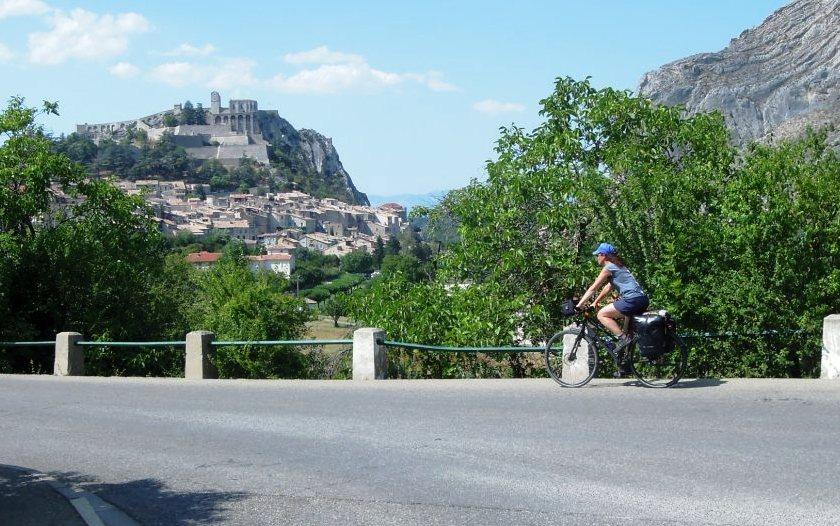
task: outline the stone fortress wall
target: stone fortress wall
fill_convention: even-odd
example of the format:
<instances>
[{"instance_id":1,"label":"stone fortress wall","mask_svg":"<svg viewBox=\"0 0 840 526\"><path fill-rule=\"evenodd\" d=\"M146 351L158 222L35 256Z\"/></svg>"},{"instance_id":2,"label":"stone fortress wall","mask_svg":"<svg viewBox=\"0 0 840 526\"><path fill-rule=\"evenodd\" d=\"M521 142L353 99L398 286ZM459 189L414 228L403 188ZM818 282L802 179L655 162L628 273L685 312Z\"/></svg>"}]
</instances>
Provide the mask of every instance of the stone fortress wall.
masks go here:
<instances>
[{"instance_id":1,"label":"stone fortress wall","mask_svg":"<svg viewBox=\"0 0 840 526\"><path fill-rule=\"evenodd\" d=\"M98 143L102 140L119 140L132 131L144 130L152 142L158 141L167 132L172 134L176 144L185 148L188 154L199 159L217 159L224 165L230 167L237 166L242 157L247 157L268 165L268 143L264 138L260 129L258 114L259 110L257 101L248 99L230 99L228 107L222 107L220 93L213 91L211 95L210 108L206 109L199 103L195 109L204 112L206 125L180 125L172 127L164 127L164 118L168 115L179 117L182 113L182 104L175 104L172 110L168 110L137 119L124 121L94 124L80 124L76 126L76 133L87 137Z\"/></svg>"}]
</instances>

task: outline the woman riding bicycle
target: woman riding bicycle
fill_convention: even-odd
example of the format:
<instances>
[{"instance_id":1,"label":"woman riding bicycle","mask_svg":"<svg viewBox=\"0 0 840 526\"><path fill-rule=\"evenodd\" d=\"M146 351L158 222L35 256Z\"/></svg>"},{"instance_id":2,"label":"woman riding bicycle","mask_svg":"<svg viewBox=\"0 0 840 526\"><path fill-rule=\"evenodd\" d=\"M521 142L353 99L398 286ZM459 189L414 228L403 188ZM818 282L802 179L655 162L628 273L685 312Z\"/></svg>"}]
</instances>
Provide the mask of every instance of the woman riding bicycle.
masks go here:
<instances>
[{"instance_id":1,"label":"woman riding bicycle","mask_svg":"<svg viewBox=\"0 0 840 526\"><path fill-rule=\"evenodd\" d=\"M601 243L593 253L597 258L598 265L603 267L599 275L577 304L578 309L583 308L589 298L602 286L601 291L592 303L597 308L602 300L613 290L618 291L619 297L616 301L605 306L598 311L597 318L609 331L619 338L620 345L624 343L627 337L619 326L617 319L643 313L649 305L649 298L620 258L614 246L608 243Z\"/></svg>"},{"instance_id":2,"label":"woman riding bicycle","mask_svg":"<svg viewBox=\"0 0 840 526\"><path fill-rule=\"evenodd\" d=\"M576 305L579 312L600 289L592 304L597 307L608 294L617 290L619 298L596 312L599 322L620 340L618 345L598 327L589 314L589 308L574 318L574 323L557 332L546 342L544 352L546 369L550 376L563 387L582 387L598 374L599 353L606 350L617 364L617 371L612 374L616 379L632 373L644 387L669 388L678 382L685 370L688 356L686 345L676 332L676 321L664 312L647 315L636 320L632 334L623 335L617 319L623 317L629 320L648 309L649 298L624 264L613 246L602 242L593 254L602 268L601 272ZM567 316L574 315L570 303L564 303L562 313Z\"/></svg>"}]
</instances>

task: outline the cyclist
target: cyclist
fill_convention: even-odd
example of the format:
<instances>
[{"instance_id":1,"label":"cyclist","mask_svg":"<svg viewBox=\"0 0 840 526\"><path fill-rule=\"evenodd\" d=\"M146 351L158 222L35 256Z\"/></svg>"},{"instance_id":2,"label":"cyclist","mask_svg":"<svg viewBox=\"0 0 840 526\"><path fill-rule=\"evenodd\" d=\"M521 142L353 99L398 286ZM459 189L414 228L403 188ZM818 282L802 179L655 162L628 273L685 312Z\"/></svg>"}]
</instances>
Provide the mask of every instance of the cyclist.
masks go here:
<instances>
[{"instance_id":1,"label":"cyclist","mask_svg":"<svg viewBox=\"0 0 840 526\"><path fill-rule=\"evenodd\" d=\"M623 262L614 246L608 243L601 243L593 253L602 269L599 275L577 304L578 309L583 308L587 301L599 288L603 287L593 302L593 306L597 309L602 300L611 292L616 291L620 295L617 300L599 309L597 315L598 320L614 335L619 338L619 346L627 342L627 336L622 330L618 323L617 319L643 313L649 305L649 298Z\"/></svg>"}]
</instances>

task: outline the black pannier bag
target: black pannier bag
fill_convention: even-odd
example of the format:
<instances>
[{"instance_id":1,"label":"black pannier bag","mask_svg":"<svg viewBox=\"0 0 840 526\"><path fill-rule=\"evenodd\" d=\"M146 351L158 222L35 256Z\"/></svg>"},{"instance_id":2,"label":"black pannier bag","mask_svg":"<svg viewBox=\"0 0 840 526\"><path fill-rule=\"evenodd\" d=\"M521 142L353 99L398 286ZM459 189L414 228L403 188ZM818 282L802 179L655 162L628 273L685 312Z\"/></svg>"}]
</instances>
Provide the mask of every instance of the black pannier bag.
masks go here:
<instances>
[{"instance_id":1,"label":"black pannier bag","mask_svg":"<svg viewBox=\"0 0 840 526\"><path fill-rule=\"evenodd\" d=\"M674 324L671 320L669 315L664 311L646 313L639 315L633 317L634 330L637 337L637 345L641 356L651 359L655 359L672 350L673 346L673 339L669 334L674 328Z\"/></svg>"}]
</instances>

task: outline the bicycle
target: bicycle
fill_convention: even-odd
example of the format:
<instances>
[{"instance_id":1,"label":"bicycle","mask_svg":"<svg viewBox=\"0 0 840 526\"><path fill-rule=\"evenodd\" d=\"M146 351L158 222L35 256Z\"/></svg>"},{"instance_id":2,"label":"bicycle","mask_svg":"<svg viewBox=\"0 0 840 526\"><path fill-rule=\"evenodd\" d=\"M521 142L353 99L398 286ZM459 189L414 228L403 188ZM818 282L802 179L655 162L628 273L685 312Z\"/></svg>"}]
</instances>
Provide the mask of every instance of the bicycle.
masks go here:
<instances>
[{"instance_id":1,"label":"bicycle","mask_svg":"<svg viewBox=\"0 0 840 526\"><path fill-rule=\"evenodd\" d=\"M655 388L666 388L675 385L684 373L687 362L687 349L682 339L671 330L666 335L667 341L663 342L664 352L657 356L649 357L642 356L637 345L638 336L634 332L633 317L630 321L630 338L621 345L615 346L605 328L598 322L593 322L595 309L590 307L577 311L574 321L576 326L557 333L547 342L544 353L546 368L551 377L563 387L583 387L596 375L598 368L598 351L608 351L619 370L622 360L629 364L630 370L643 386ZM618 372L615 377L622 377Z\"/></svg>"}]
</instances>

